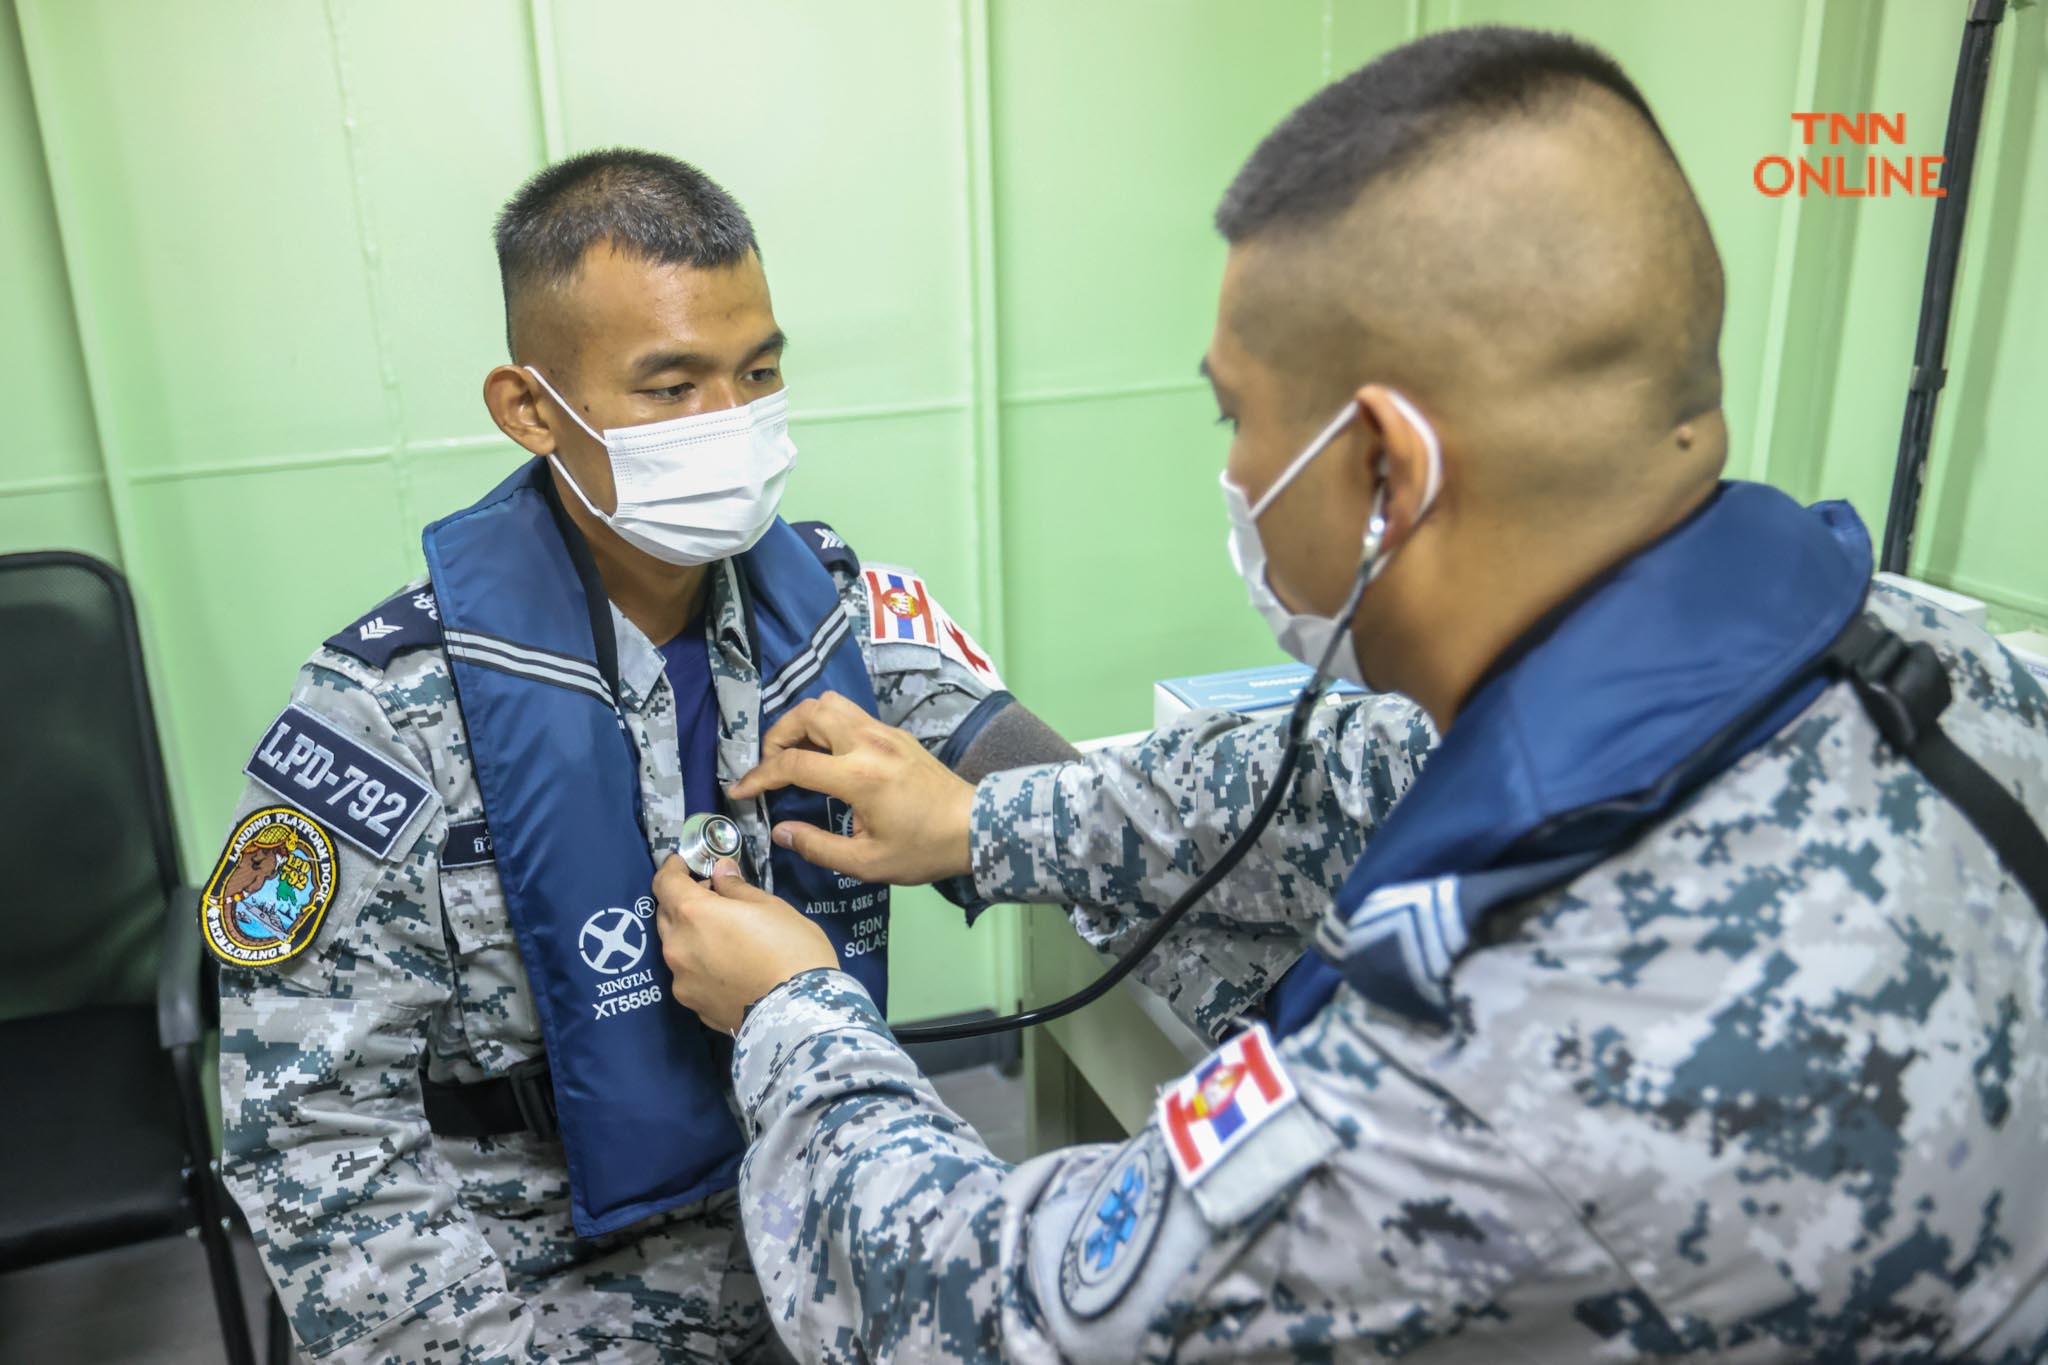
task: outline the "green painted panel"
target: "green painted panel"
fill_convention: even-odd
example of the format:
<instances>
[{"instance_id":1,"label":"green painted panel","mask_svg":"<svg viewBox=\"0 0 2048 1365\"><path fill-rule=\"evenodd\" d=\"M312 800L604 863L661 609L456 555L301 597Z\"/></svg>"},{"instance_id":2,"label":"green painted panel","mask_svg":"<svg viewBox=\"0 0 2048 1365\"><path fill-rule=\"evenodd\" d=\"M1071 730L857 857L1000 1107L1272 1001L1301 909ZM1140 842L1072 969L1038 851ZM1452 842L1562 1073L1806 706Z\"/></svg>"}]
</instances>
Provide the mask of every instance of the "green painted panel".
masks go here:
<instances>
[{"instance_id":1,"label":"green painted panel","mask_svg":"<svg viewBox=\"0 0 2048 1365\"><path fill-rule=\"evenodd\" d=\"M1002 1001L995 974L1000 952L998 938L1015 938L1016 927L1006 910L994 910L971 931L965 924L962 912L929 888L898 888L892 892L889 957L891 1019L914 1020L992 1007Z\"/></svg>"},{"instance_id":2,"label":"green painted panel","mask_svg":"<svg viewBox=\"0 0 2048 1365\"><path fill-rule=\"evenodd\" d=\"M496 433L466 446L407 451L397 465L404 513L393 529L400 543L408 577L426 572L419 537L427 524L473 503L530 458L525 450Z\"/></svg>"},{"instance_id":3,"label":"green painted panel","mask_svg":"<svg viewBox=\"0 0 2048 1365\"><path fill-rule=\"evenodd\" d=\"M1206 392L1183 391L1074 403L1016 405L1005 411L1003 511L1012 567L1003 585L1009 645L1005 676L1013 688L1069 737L1094 737L1150 727L1153 679L1282 661L1225 553L1227 521L1217 481L1228 443Z\"/></svg>"},{"instance_id":4,"label":"green painted panel","mask_svg":"<svg viewBox=\"0 0 2048 1365\"><path fill-rule=\"evenodd\" d=\"M991 41L999 334L1004 394L1185 380L1192 375L1213 327L1215 292L1225 252L1209 221L1228 180L1268 127L1320 84L1323 8L1310 0L1162 0L1106 5L1093 0L994 0ZM1029 557L1043 548L1020 542L1016 549Z\"/></svg>"},{"instance_id":5,"label":"green painted panel","mask_svg":"<svg viewBox=\"0 0 2048 1365\"><path fill-rule=\"evenodd\" d=\"M8 485L26 480L75 479L100 474L100 461L53 208L11 0L0 0L0 255L8 264L0 273L0 343L0 389L8 394L8 454L0 466L0 497Z\"/></svg>"},{"instance_id":6,"label":"green painted panel","mask_svg":"<svg viewBox=\"0 0 2048 1365\"><path fill-rule=\"evenodd\" d=\"M400 429L409 442L497 435L481 399L482 377L506 358L501 294L492 241L492 224L501 205L544 161L537 105L528 74L531 63L525 5L511 1L424 6L407 0L351 0L334 6L336 43L379 332ZM437 513L432 505L416 507L422 519Z\"/></svg>"},{"instance_id":7,"label":"green painted panel","mask_svg":"<svg viewBox=\"0 0 2048 1365\"><path fill-rule=\"evenodd\" d=\"M80 4L25 0L21 23L69 254L82 283L83 332L110 430L102 432L129 471L173 469L389 443L391 433L380 386L334 62L322 6L206 0L167 6L140 0Z\"/></svg>"},{"instance_id":8,"label":"green painted panel","mask_svg":"<svg viewBox=\"0 0 2048 1365\"><path fill-rule=\"evenodd\" d=\"M1804 6L1781 0L1739 0L1711 5L1642 4L1639 0L1551 0L1543 6L1542 24L1585 38L1610 52L1645 94L1701 201L1722 255L1727 281L1727 302L1721 350L1725 379L1724 400L1731 436L1731 473L1750 477L1761 473L1763 458L1750 448L1758 414L1780 228L1787 202L1759 194L1751 180L1757 158L1784 151L1792 138ZM1431 5L1431 18L1446 23L1530 23L1529 6L1509 0L1458 0L1450 5Z\"/></svg>"},{"instance_id":9,"label":"green painted panel","mask_svg":"<svg viewBox=\"0 0 2048 1365\"><path fill-rule=\"evenodd\" d=\"M1410 22L1417 14L1419 3L1403 3L1399 0L1331 0L1326 49L1329 55L1328 75L1332 78L1340 77L1415 36Z\"/></svg>"},{"instance_id":10,"label":"green painted panel","mask_svg":"<svg viewBox=\"0 0 2048 1365\"><path fill-rule=\"evenodd\" d=\"M800 399L793 399L792 433L801 455L785 495L784 515L790 520L819 519L831 523L864 559L915 568L970 633L980 626L969 476L970 429L966 410L887 418L804 422ZM792 391L807 381L811 366L791 370Z\"/></svg>"},{"instance_id":11,"label":"green painted panel","mask_svg":"<svg viewBox=\"0 0 2048 1365\"><path fill-rule=\"evenodd\" d=\"M1731 278L1725 353L1737 471L1767 473L1803 496L1852 496L1874 524L1884 510L1926 244L1927 201L1789 204L1754 191L1754 160L1786 147L1802 93L1908 113L1913 151L1938 149L1962 6L1832 0L1735 0L1710 7L1621 0L1122 0L988 0L990 87L968 88L963 23L984 0L787 1L684 12L658 0L420 6L400 1L0 0L0 296L0 386L17 398L0 480L0 551L62 544L115 554L99 450L118 474L193 865L212 855L246 750L314 644L418 569L419 525L475 498L524 457L493 433L477 390L503 346L489 223L498 205L547 154L546 108L566 149L638 142L700 162L754 213L784 325L801 461L785 510L832 521L867 557L915 566L970 628L982 628L969 246L966 109L991 104L1002 600L1010 640L998 663L1021 696L1076 737L1144 726L1153 678L1277 658L1228 566L1216 476L1226 445L1192 370L1210 331L1222 249L1208 221L1228 177L1270 124L1319 85L1405 37L1412 19L1538 22L1583 33L1619 56L1655 103L1715 225ZM2013 13L2003 31L1921 546L1929 573L2048 623L2048 563L2033 523L2048 491L2040 369L2048 248L2022 225L2044 220L2044 15ZM951 909L922 894L899 901L896 1014L907 1018L994 1002L1016 926L993 922L969 936ZM1815 70L1799 66L1813 17L1823 42Z\"/></svg>"},{"instance_id":12,"label":"green painted panel","mask_svg":"<svg viewBox=\"0 0 2048 1365\"><path fill-rule=\"evenodd\" d=\"M137 485L132 494L138 523L154 560L177 568L137 580L141 606L153 626L153 673L160 716L178 762L173 777L188 868L205 868L217 852L229 811L242 785L240 770L263 726L287 700L297 670L319 643L401 584L409 571L391 532L399 517L397 486L390 461L379 459L328 467L189 478Z\"/></svg>"},{"instance_id":13,"label":"green painted panel","mask_svg":"<svg viewBox=\"0 0 2048 1365\"><path fill-rule=\"evenodd\" d=\"M94 484L29 492L0 486L0 554L31 550L64 549L82 551L119 565L120 553L102 485Z\"/></svg>"},{"instance_id":14,"label":"green painted panel","mask_svg":"<svg viewBox=\"0 0 2048 1365\"><path fill-rule=\"evenodd\" d=\"M682 15L666 0L606 0L553 7L564 129L572 150L623 143L649 147L695 163L743 202L757 226L779 320L791 338L796 403L833 406L954 399L967 391L962 44L954 0L896 0L860 5L820 5L804 0L779 0Z\"/></svg>"},{"instance_id":15,"label":"green painted panel","mask_svg":"<svg viewBox=\"0 0 2048 1365\"><path fill-rule=\"evenodd\" d=\"M1909 373L1934 201L1901 198L1841 202L1843 210L1857 215L1853 265L1841 292L1842 348L1833 361L1836 380L1818 483L1820 495L1851 498L1876 535L1882 534ZM1941 148L1960 27L1941 21L1950 16L1943 7L1924 7L1927 23L1916 20L1913 7L1889 6L1876 57L1873 100L1882 110L1907 114L1908 151L1936 153ZM1952 410L1955 390L1951 388L1941 407Z\"/></svg>"},{"instance_id":16,"label":"green painted panel","mask_svg":"<svg viewBox=\"0 0 2048 1365\"><path fill-rule=\"evenodd\" d=\"M1994 67L1995 98L1987 108L1978 180L1970 203L1961 289L1936 437L1937 459L1921 514L1917 562L1923 575L1983 597L2005 627L2048 626L2048 556L2042 531L2048 496L2048 394L2040 382L2048 355L2048 314L2038 304L2048 289L2048 245L2038 227L2048 213L2048 175L2043 174L2043 150L2048 147L2048 15L2030 9L2009 18ZM1903 386L1898 387L1893 410L1903 406Z\"/></svg>"}]
</instances>

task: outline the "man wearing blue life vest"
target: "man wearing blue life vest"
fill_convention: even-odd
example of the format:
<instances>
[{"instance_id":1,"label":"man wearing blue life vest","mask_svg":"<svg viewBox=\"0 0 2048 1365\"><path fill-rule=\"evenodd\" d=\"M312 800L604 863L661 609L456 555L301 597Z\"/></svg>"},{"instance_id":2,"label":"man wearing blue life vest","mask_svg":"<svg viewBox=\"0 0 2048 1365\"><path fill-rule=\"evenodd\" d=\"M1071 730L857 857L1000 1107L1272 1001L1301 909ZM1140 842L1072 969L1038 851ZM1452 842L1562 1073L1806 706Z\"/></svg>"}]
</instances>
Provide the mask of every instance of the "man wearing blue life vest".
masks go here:
<instances>
[{"instance_id":1,"label":"man wearing blue life vest","mask_svg":"<svg viewBox=\"0 0 2048 1365\"><path fill-rule=\"evenodd\" d=\"M651 879L694 815L721 811L738 823L747 875L797 905L877 1003L886 989L887 889L808 864L769 842L775 821L846 822L809 792L726 802L719 789L756 764L764 725L829 689L909 733L963 774L1070 751L1010 698L987 660L914 571L861 561L826 525L780 521L777 502L794 462L778 329L752 227L739 205L693 167L641 151L581 155L536 175L505 208L496 228L512 361L487 375L483 397L498 427L533 456L480 501L425 528L427 574L322 644L248 760L249 785L202 905L206 938L221 963L225 1169L306 1356L346 1362L688 1362L783 1358L749 1266L733 1191L744 1141L729 1094L730 1039L674 1007L652 927Z\"/></svg>"},{"instance_id":2,"label":"man wearing blue life vest","mask_svg":"<svg viewBox=\"0 0 2048 1365\"><path fill-rule=\"evenodd\" d=\"M1722 273L1705 218L1647 106L1611 59L1565 37L1486 27L1427 36L1319 92L1270 134L1228 188L1216 220L1230 247L1206 368L1233 436L1224 483L1232 557L1285 648L1385 694L1317 708L1278 815L1143 969L1218 1046L1129 1141L999 1162L942 1106L821 933L731 868L702 884L671 863L655 883L678 999L736 1033L735 1084L752 1143L740 1182L749 1240L771 1312L797 1354L816 1361L2039 1361L2048 1349L2048 933L2048 697L1984 631L1871 583L1871 542L1852 510L1721 478L1728 447L1719 369ZM776 838L849 875L893 884L968 876L979 899L1069 903L1085 936L1121 949L1226 855L1283 765L1287 722L1200 711L1126 749L965 782L848 699L820 698L781 721L735 800L802 785L852 805L853 836L793 821Z\"/></svg>"}]
</instances>

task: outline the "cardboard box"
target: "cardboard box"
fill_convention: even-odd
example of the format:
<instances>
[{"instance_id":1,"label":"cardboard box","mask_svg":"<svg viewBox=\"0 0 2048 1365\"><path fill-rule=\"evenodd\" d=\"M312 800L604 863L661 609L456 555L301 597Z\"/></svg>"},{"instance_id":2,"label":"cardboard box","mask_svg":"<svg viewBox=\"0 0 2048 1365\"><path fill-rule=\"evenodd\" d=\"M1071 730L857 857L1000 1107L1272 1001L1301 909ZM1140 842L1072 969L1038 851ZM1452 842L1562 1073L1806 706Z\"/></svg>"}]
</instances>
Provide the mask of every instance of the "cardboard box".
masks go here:
<instances>
[{"instance_id":1,"label":"cardboard box","mask_svg":"<svg viewBox=\"0 0 2048 1365\"><path fill-rule=\"evenodd\" d=\"M1164 726L1187 711L1215 708L1235 710L1249 715L1290 706L1314 673L1307 665L1291 663L1162 680L1155 684L1154 726ZM1340 695L1363 695L1363 690L1339 679L1328 689L1325 700Z\"/></svg>"}]
</instances>

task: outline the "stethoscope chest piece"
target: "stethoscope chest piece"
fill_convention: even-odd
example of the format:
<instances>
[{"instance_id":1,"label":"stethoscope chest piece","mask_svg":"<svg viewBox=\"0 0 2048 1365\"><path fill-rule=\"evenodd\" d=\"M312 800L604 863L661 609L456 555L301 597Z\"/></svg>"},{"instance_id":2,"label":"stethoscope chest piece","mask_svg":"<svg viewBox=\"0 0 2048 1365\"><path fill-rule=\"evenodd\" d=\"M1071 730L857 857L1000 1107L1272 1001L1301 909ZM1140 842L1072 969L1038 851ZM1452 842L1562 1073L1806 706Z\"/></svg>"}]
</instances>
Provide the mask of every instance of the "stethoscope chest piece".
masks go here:
<instances>
[{"instance_id":1,"label":"stethoscope chest piece","mask_svg":"<svg viewBox=\"0 0 2048 1365\"><path fill-rule=\"evenodd\" d=\"M737 856L741 847L740 831L735 822L726 816L713 813L701 813L688 818L683 825L678 853L692 874L700 878L710 878L719 860Z\"/></svg>"}]
</instances>

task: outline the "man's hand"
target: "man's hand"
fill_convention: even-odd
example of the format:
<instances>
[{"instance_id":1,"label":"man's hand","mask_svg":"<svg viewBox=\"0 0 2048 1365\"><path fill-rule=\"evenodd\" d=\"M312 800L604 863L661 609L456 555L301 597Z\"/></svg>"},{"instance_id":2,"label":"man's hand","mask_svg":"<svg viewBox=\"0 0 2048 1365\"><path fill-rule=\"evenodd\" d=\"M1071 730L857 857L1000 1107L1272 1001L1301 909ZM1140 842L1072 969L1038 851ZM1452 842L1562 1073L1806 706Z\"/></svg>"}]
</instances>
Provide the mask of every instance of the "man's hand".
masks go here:
<instances>
[{"instance_id":1,"label":"man's hand","mask_svg":"<svg viewBox=\"0 0 2048 1365\"><path fill-rule=\"evenodd\" d=\"M736 1032L746 1008L792 977L809 970L840 966L834 949L821 927L783 900L746 884L734 862L721 859L709 884L696 881L678 856L669 856L652 883L659 904L658 925L665 959L674 976L673 996L712 1027L728 1033Z\"/></svg>"},{"instance_id":2,"label":"man's hand","mask_svg":"<svg viewBox=\"0 0 2048 1365\"><path fill-rule=\"evenodd\" d=\"M774 840L815 864L867 881L901 885L924 884L967 873L971 867L969 825L975 788L952 773L909 734L880 722L845 697L830 692L795 707L764 736L762 763L727 789L736 801L792 785L837 798L853 810L855 831L850 838L793 820L773 829Z\"/></svg>"}]
</instances>

